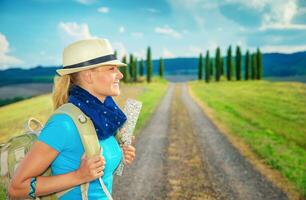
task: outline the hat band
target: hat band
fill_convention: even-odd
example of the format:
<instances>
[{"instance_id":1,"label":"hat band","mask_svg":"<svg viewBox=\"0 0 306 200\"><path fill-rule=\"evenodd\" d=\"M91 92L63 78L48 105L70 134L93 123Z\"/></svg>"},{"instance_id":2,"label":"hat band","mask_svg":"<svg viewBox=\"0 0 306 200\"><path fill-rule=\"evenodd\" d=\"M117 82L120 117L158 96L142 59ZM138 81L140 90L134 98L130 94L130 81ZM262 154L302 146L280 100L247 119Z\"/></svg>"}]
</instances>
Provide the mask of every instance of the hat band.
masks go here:
<instances>
[{"instance_id":1,"label":"hat band","mask_svg":"<svg viewBox=\"0 0 306 200\"><path fill-rule=\"evenodd\" d=\"M65 69L74 68L83 67L96 64L105 62L109 61L116 60L116 56L114 54L110 54L110 55L103 56L93 59L83 62L71 65L65 66L62 68Z\"/></svg>"}]
</instances>

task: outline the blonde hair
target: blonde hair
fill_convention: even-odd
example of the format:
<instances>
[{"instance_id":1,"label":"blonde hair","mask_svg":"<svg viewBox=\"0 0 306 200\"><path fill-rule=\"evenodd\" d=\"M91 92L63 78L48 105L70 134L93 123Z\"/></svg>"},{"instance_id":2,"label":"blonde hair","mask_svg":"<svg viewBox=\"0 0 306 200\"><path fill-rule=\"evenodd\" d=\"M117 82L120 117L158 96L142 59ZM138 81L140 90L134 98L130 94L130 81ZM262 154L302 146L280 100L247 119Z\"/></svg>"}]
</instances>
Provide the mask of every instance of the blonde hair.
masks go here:
<instances>
[{"instance_id":1,"label":"blonde hair","mask_svg":"<svg viewBox=\"0 0 306 200\"><path fill-rule=\"evenodd\" d=\"M62 105L68 102L69 91L70 87L74 84L76 84L77 74L79 73L72 73L74 74L69 74L61 76L55 76L54 81L52 96L53 105L54 111Z\"/></svg>"}]
</instances>

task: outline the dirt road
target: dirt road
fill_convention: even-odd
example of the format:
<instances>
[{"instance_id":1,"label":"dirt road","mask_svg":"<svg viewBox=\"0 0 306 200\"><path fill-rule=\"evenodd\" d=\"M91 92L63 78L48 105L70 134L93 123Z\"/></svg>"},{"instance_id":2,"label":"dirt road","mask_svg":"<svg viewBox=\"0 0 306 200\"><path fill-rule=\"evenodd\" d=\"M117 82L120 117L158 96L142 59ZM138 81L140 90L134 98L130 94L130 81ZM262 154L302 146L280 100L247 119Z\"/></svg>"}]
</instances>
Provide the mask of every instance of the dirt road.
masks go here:
<instances>
[{"instance_id":1,"label":"dirt road","mask_svg":"<svg viewBox=\"0 0 306 200\"><path fill-rule=\"evenodd\" d=\"M165 190L166 182L165 169L167 142L167 134L169 130L168 127L170 117L169 113L174 87L171 83L164 98L153 115L150 121L138 136L136 139L136 151L137 155L135 160L132 165L127 168L122 177L115 176L113 188L113 196L115 200L123 200L158 199L165 199Z\"/></svg>"},{"instance_id":2,"label":"dirt road","mask_svg":"<svg viewBox=\"0 0 306 200\"><path fill-rule=\"evenodd\" d=\"M139 135L136 142L137 156L135 161L132 166L128 167L123 176L124 177L115 177L113 189L113 195L115 200L123 199L127 200L176 199L202 199L265 200L279 200L288 199L286 195L279 189L272 185L269 181L253 168L227 140L211 122L189 95L185 84L170 84L167 93L148 124Z\"/></svg>"}]
</instances>

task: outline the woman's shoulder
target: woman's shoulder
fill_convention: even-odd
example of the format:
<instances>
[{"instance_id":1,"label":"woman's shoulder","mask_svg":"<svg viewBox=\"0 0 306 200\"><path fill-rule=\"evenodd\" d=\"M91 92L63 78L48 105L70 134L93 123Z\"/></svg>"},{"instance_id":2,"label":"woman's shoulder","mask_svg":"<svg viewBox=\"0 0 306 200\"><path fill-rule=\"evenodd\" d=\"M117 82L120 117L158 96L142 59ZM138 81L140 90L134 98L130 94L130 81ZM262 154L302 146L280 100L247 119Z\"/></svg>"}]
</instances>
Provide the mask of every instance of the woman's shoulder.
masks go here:
<instances>
[{"instance_id":1,"label":"woman's shoulder","mask_svg":"<svg viewBox=\"0 0 306 200\"><path fill-rule=\"evenodd\" d=\"M61 152L63 149L68 147L67 144L68 144L76 138L78 137L78 132L76 127L75 126L73 121L69 115L65 114L53 114L49 119L38 137L38 140L47 144L59 152Z\"/></svg>"},{"instance_id":2,"label":"woman's shoulder","mask_svg":"<svg viewBox=\"0 0 306 200\"><path fill-rule=\"evenodd\" d=\"M75 135L75 133L78 133L77 129L72 118L67 114L62 113L58 113L51 116L50 117L42 130L41 134L46 134L50 132L53 134L57 134L65 132L67 136L70 135Z\"/></svg>"},{"instance_id":3,"label":"woman's shoulder","mask_svg":"<svg viewBox=\"0 0 306 200\"><path fill-rule=\"evenodd\" d=\"M60 120L67 121L72 121L71 117L67 114L63 113L56 113L52 115L51 115L48 121L52 120L55 121L57 120L62 121Z\"/></svg>"},{"instance_id":4,"label":"woman's shoulder","mask_svg":"<svg viewBox=\"0 0 306 200\"><path fill-rule=\"evenodd\" d=\"M52 126L61 126L62 128L64 127L66 128L70 128L74 127L74 123L72 119L68 114L62 113L55 113L57 114L53 114L48 120L45 126L45 127Z\"/></svg>"}]
</instances>

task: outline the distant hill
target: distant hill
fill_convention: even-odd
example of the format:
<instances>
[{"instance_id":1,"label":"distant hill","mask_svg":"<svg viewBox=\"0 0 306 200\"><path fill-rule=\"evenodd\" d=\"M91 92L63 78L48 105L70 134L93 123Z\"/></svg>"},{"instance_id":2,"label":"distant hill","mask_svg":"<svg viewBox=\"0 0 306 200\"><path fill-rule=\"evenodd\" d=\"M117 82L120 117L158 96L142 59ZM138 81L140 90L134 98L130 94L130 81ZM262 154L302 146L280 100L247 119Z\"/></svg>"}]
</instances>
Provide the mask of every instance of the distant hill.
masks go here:
<instances>
[{"instance_id":1,"label":"distant hill","mask_svg":"<svg viewBox=\"0 0 306 200\"><path fill-rule=\"evenodd\" d=\"M264 54L263 59L263 63L265 67L264 70L264 76L289 76L306 75L306 52L298 52L296 53L290 54L286 54L274 53Z\"/></svg>"},{"instance_id":2,"label":"distant hill","mask_svg":"<svg viewBox=\"0 0 306 200\"><path fill-rule=\"evenodd\" d=\"M5 70L0 71L0 87L6 85L18 84L25 83L49 83L53 81L53 78L55 74L55 70L59 68L60 67L45 67L40 66L33 68L29 69L13 68Z\"/></svg>"},{"instance_id":3,"label":"distant hill","mask_svg":"<svg viewBox=\"0 0 306 200\"><path fill-rule=\"evenodd\" d=\"M298 52L290 54L275 53L271 53L263 54L264 76L267 77L282 77L302 75L306 75L306 52ZM31 69L22 69L18 68L3 70L0 71L0 87L6 85L25 83L49 83L53 81L53 76L56 74L55 71L60 66L46 67L39 66ZM187 75L197 75L198 65L198 58L175 58L171 59L164 59L165 71L165 75L180 75L178 76ZM153 71L156 75L158 71L159 60L153 60Z\"/></svg>"},{"instance_id":4,"label":"distant hill","mask_svg":"<svg viewBox=\"0 0 306 200\"><path fill-rule=\"evenodd\" d=\"M304 52L299 52L291 54L271 53L263 54L263 59L264 73L263 71L265 77L282 77L302 75L306 75L306 51ZM198 66L198 58L175 58L171 59L164 59L165 70L165 74L173 75L176 74L187 74L185 75L197 74ZM155 60L153 64L154 66L154 72L157 73L159 62L158 60ZM243 58L243 67L244 65L244 56ZM226 66L226 58L224 62ZM243 69L244 71L244 66Z\"/></svg>"}]
</instances>

